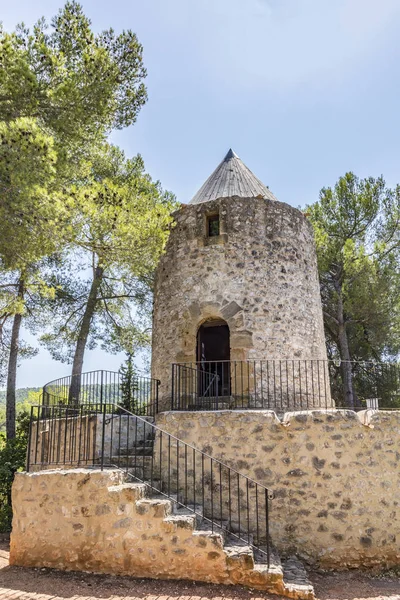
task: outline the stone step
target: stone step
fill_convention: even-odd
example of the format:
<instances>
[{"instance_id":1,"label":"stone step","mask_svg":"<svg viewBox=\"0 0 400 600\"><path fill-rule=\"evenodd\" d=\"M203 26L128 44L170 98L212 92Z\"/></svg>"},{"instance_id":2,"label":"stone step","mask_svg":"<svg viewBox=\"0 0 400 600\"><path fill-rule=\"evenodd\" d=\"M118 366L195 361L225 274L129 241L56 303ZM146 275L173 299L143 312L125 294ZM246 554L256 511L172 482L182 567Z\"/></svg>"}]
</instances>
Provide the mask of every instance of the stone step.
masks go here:
<instances>
[{"instance_id":1,"label":"stone step","mask_svg":"<svg viewBox=\"0 0 400 600\"><path fill-rule=\"evenodd\" d=\"M255 565L254 562L254 555L251 546L233 544L229 544L225 542L223 548L228 557L229 561L231 562L235 561L241 563L242 567L248 570L253 570Z\"/></svg>"},{"instance_id":2,"label":"stone step","mask_svg":"<svg viewBox=\"0 0 400 600\"><path fill-rule=\"evenodd\" d=\"M224 541L226 540L229 534L228 528L229 522L222 520L222 522L218 520L211 523L210 519L204 518L203 519L199 517L197 520L197 530L205 533L207 532L211 534L217 534L221 535Z\"/></svg>"},{"instance_id":3,"label":"stone step","mask_svg":"<svg viewBox=\"0 0 400 600\"><path fill-rule=\"evenodd\" d=\"M196 523L196 530L205 534L220 534L224 540L227 534L228 521L222 521L222 528L220 521L215 521L213 527L209 519L203 519L203 508L201 504L188 503L187 505L183 505L184 499L181 495L179 504L177 500L177 494L171 492L168 497L172 503L172 511L175 516L183 516L195 517ZM167 497L162 494L156 494L158 493L150 490L151 497L159 499ZM161 482L157 481L152 485L159 486Z\"/></svg>"},{"instance_id":4,"label":"stone step","mask_svg":"<svg viewBox=\"0 0 400 600\"><path fill-rule=\"evenodd\" d=\"M222 551L224 547L224 540L222 535L216 532L198 530L196 526L196 528L193 532L193 536L197 537L198 542L203 541L202 545L211 539L215 547L219 547Z\"/></svg>"},{"instance_id":5,"label":"stone step","mask_svg":"<svg viewBox=\"0 0 400 600\"><path fill-rule=\"evenodd\" d=\"M314 589L312 583L309 581L307 573L303 564L296 556L292 556L283 562L283 579L286 593L289 597L296 598L300 598L303 600L314 600Z\"/></svg>"},{"instance_id":6,"label":"stone step","mask_svg":"<svg viewBox=\"0 0 400 600\"><path fill-rule=\"evenodd\" d=\"M262 546L257 549L253 547L254 542L253 535L246 535L241 531L241 540L229 530L229 521L210 523L210 519L202 518L203 510L200 504L195 505L191 503L184 506L178 504L178 494L172 494L168 497L153 491L148 486L133 486L138 488L138 498L136 505L139 513L162 519L174 532L180 529L191 530L195 538L204 538L204 544L211 539L213 544L223 550L227 558L229 569L240 575L237 582L258 589L278 593L295 600L315 600L313 587L301 562L293 556L284 561L283 567L279 554L272 544L269 545L269 566L268 561L267 546ZM140 472L140 466L135 469L130 469L130 478L134 480L134 474ZM160 480L154 480L153 485L161 486ZM127 487L129 492L129 485L123 484Z\"/></svg>"},{"instance_id":7,"label":"stone step","mask_svg":"<svg viewBox=\"0 0 400 600\"><path fill-rule=\"evenodd\" d=\"M196 514L201 517L203 516L203 508L201 504L196 503L196 505L189 502L185 503L184 496L180 495L178 504L178 497L176 493L172 493L167 497L172 501L173 509L173 513L180 515L191 515ZM153 480L153 486L159 488L160 484L160 480ZM153 493L153 497L161 498L162 497L166 497L162 494Z\"/></svg>"},{"instance_id":8,"label":"stone step","mask_svg":"<svg viewBox=\"0 0 400 600\"><path fill-rule=\"evenodd\" d=\"M131 456L135 456L152 455L154 447L154 444L147 441L146 444L139 444L136 446L129 448L119 448L117 455L119 454L122 457Z\"/></svg>"},{"instance_id":9,"label":"stone step","mask_svg":"<svg viewBox=\"0 0 400 600\"><path fill-rule=\"evenodd\" d=\"M126 481L130 483L143 483L146 487L148 491L148 496L157 499L170 499L167 495L160 493L159 488L159 484L153 481L153 485L151 482L151 472L150 474L146 468L144 475L142 467L137 466L136 468L132 467L128 468L126 475Z\"/></svg>"},{"instance_id":10,"label":"stone step","mask_svg":"<svg viewBox=\"0 0 400 600\"><path fill-rule=\"evenodd\" d=\"M152 472L152 457L148 457L137 457L137 463L129 461L128 464L124 464L116 462L116 465L123 469L126 469L127 480L130 481L134 480L150 484ZM144 458L144 464L142 463Z\"/></svg>"},{"instance_id":11,"label":"stone step","mask_svg":"<svg viewBox=\"0 0 400 600\"><path fill-rule=\"evenodd\" d=\"M136 443L134 439L132 439L128 440L129 444L129 448L134 448L132 447L139 446L154 443L155 437L155 436L154 432L151 432L148 436L146 431L146 437L144 438L138 439ZM126 446L125 442L128 441L125 439L121 441L121 447Z\"/></svg>"},{"instance_id":12,"label":"stone step","mask_svg":"<svg viewBox=\"0 0 400 600\"><path fill-rule=\"evenodd\" d=\"M193 515L176 515L172 514L163 520L177 529L181 528L184 529L190 529L194 531L196 527L196 517Z\"/></svg>"},{"instance_id":13,"label":"stone step","mask_svg":"<svg viewBox=\"0 0 400 600\"><path fill-rule=\"evenodd\" d=\"M226 536L226 544L230 546L251 546L252 548L254 542L254 538L253 534L249 534L241 532L241 535L236 534L236 535L232 532L228 532ZM227 522L226 528L229 529L229 522Z\"/></svg>"},{"instance_id":14,"label":"stone step","mask_svg":"<svg viewBox=\"0 0 400 600\"><path fill-rule=\"evenodd\" d=\"M136 503L136 508L140 514L147 514L151 517L162 518L164 519L170 517L172 510L172 505L170 499L162 499L149 497L138 500Z\"/></svg>"},{"instance_id":15,"label":"stone step","mask_svg":"<svg viewBox=\"0 0 400 600\"><path fill-rule=\"evenodd\" d=\"M148 474L146 482L149 487L153 489L152 496L159 498L169 498L173 502L174 506L180 506L177 502L177 494L173 492L168 493L168 485L167 481L158 479L159 471L155 470L153 472L153 476L151 479L151 464L150 467L147 471ZM196 507L198 510L202 510L202 506L196 502ZM142 474L142 467L138 464L136 468ZM184 499L183 493L180 497L180 502L183 503ZM189 503L188 505L191 509L194 507L193 503ZM172 479L171 481L171 488L175 490L175 486L172 486ZM132 471L136 470L133 467L128 471ZM193 511L190 511L190 514L193 514Z\"/></svg>"},{"instance_id":16,"label":"stone step","mask_svg":"<svg viewBox=\"0 0 400 600\"><path fill-rule=\"evenodd\" d=\"M112 441L114 446L119 446L123 449L130 449L135 447L154 443L155 437L155 433L152 431L148 433L146 432L146 437L141 437L136 440L134 435L127 436L125 431L121 432L121 436L119 436L119 431L118 429L114 432Z\"/></svg>"},{"instance_id":17,"label":"stone step","mask_svg":"<svg viewBox=\"0 0 400 600\"><path fill-rule=\"evenodd\" d=\"M199 503L182 505L185 501L182 496L175 493L170 493L167 497L165 487L166 483L157 478L157 473L150 482L152 461L152 455L115 457L117 461L126 461L128 468L128 480L144 482L147 488L142 497L137 503L140 511L149 513L155 517L162 517L167 524L176 530L182 528L192 530L197 537L213 538L216 544L220 544L226 554L230 565L243 570L248 573L243 583L265 590L276 589L278 580L282 595L298 600L315 600L313 587L308 578L305 568L299 560L293 556L284 561L283 566L278 552L270 542L269 549L269 566L267 546L254 547L254 535L241 532L230 531L230 524L228 520L221 520L215 519L212 524L209 518L204 518L203 506Z\"/></svg>"},{"instance_id":18,"label":"stone step","mask_svg":"<svg viewBox=\"0 0 400 600\"><path fill-rule=\"evenodd\" d=\"M112 456L112 462L119 466L124 467L134 467L138 466L143 467L151 467L153 460L152 452L148 454L135 455L129 454L131 455L123 455L117 456L119 455Z\"/></svg>"},{"instance_id":19,"label":"stone step","mask_svg":"<svg viewBox=\"0 0 400 600\"><path fill-rule=\"evenodd\" d=\"M158 497L167 497L167 495L160 492L163 492L163 487L162 483L157 477L157 472L156 474L153 470L153 477L151 477L151 472L150 472L148 481L146 482L149 486L153 488L154 491L153 494Z\"/></svg>"},{"instance_id":20,"label":"stone step","mask_svg":"<svg viewBox=\"0 0 400 600\"><path fill-rule=\"evenodd\" d=\"M173 510L173 514L180 515L196 515L197 523L197 530L207 533L217 533L223 536L227 543L231 545L244 546L255 543L253 534L246 535L242 530L240 537L236 532L230 530L230 525L229 520L214 518L214 522L212 525L210 518L204 518L203 506L201 504L185 503L184 495L182 493L179 498L180 502L178 504L178 497L176 493L170 493L167 497L172 500ZM154 479L153 484L154 488L159 489L163 486L159 479ZM153 491L152 497L162 498L167 496Z\"/></svg>"},{"instance_id":21,"label":"stone step","mask_svg":"<svg viewBox=\"0 0 400 600\"><path fill-rule=\"evenodd\" d=\"M203 517L203 509L202 505L198 504L195 505L191 503L186 504L188 505L183 505L179 504L176 502L173 503L173 508L174 514L182 515L186 514L190 515L195 514L199 517Z\"/></svg>"},{"instance_id":22,"label":"stone step","mask_svg":"<svg viewBox=\"0 0 400 600\"><path fill-rule=\"evenodd\" d=\"M259 549L254 550L255 560L256 564L267 564L268 560L268 551L267 546L260 546ZM282 569L281 559L279 553L270 541L269 550L270 564L277 568Z\"/></svg>"}]
</instances>

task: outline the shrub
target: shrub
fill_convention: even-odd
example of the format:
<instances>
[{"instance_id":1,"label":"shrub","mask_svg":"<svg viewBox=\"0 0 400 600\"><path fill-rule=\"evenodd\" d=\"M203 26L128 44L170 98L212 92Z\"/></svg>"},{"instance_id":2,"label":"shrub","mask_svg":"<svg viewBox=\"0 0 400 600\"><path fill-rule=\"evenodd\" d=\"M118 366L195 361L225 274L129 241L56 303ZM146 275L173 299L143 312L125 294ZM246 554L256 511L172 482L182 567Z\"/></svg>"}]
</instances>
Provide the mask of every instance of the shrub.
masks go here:
<instances>
[{"instance_id":1,"label":"shrub","mask_svg":"<svg viewBox=\"0 0 400 600\"><path fill-rule=\"evenodd\" d=\"M11 491L14 476L17 471L22 471L25 467L26 456L29 425L29 415L22 413L18 418L16 439L10 440L6 440L3 434L0 435L0 533L8 532L11 530L12 514Z\"/></svg>"}]
</instances>

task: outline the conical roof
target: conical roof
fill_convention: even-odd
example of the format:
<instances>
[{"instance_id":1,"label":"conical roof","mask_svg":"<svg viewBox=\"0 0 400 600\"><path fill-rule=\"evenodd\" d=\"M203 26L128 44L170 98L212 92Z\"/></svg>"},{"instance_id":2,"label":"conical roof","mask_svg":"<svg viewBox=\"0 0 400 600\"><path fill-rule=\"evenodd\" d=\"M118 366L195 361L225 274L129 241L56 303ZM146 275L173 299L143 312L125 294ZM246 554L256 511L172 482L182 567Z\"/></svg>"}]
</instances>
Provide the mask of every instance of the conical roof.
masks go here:
<instances>
[{"instance_id":1,"label":"conical roof","mask_svg":"<svg viewBox=\"0 0 400 600\"><path fill-rule=\"evenodd\" d=\"M220 198L236 196L244 198L263 198L271 200L277 200L270 190L255 176L234 152L230 149L224 159L206 181L190 202L190 204L197 204Z\"/></svg>"}]
</instances>

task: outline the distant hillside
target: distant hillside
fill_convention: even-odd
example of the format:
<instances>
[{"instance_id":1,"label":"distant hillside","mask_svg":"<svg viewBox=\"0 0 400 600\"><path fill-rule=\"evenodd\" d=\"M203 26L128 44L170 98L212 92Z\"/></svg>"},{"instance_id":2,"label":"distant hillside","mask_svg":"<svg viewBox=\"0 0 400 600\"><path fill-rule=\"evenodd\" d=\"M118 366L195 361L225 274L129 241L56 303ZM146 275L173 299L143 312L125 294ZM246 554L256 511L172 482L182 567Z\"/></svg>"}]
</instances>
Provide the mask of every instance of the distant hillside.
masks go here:
<instances>
[{"instance_id":1,"label":"distant hillside","mask_svg":"<svg viewBox=\"0 0 400 600\"><path fill-rule=\"evenodd\" d=\"M20 388L16 390L16 402L17 416L23 412L30 412L30 406L33 404L38 404L39 400L36 392L41 392L42 388L34 387L30 387L28 388ZM5 431L6 419L6 390L0 390L0 434L3 434Z\"/></svg>"},{"instance_id":2,"label":"distant hillside","mask_svg":"<svg viewBox=\"0 0 400 600\"><path fill-rule=\"evenodd\" d=\"M27 399L30 392L36 392L41 391L42 388L36 387L29 387L25 388L20 388L16 390L16 400L17 404L24 402ZM6 400L6 390L0 390L0 405L4 404L5 406Z\"/></svg>"}]
</instances>

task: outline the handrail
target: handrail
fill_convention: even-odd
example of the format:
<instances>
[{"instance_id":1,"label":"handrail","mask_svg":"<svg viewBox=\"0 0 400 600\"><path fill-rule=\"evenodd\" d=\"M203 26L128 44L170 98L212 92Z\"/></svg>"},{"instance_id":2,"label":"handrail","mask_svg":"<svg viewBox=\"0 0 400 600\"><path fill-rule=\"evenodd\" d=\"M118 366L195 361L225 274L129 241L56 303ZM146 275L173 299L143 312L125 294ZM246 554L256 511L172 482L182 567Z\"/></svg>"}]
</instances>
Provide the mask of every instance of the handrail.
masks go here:
<instances>
[{"instance_id":1,"label":"handrail","mask_svg":"<svg viewBox=\"0 0 400 600\"><path fill-rule=\"evenodd\" d=\"M80 375L90 375L102 372L105 373L119 374L121 372L110 371L112 370L103 369L99 370L98 369L94 370L86 371ZM50 381L46 383L43 387L46 387L64 380L73 377L72 375L66 375L66 376L55 379Z\"/></svg>"},{"instance_id":2,"label":"handrail","mask_svg":"<svg viewBox=\"0 0 400 600\"><path fill-rule=\"evenodd\" d=\"M133 408L135 412L149 416L154 416L158 411L158 403L160 380L134 374L130 381L130 385L128 390L121 373L107 370L95 370L83 373L78 376L69 375L46 383L43 388L43 404L50 404L53 397L60 403L72 405L106 403L119 404L123 403L126 408Z\"/></svg>"},{"instance_id":3,"label":"handrail","mask_svg":"<svg viewBox=\"0 0 400 600\"><path fill-rule=\"evenodd\" d=\"M192 361L181 361L177 364L188 366L199 365L215 364L216 362L221 363L241 362L252 363L255 361L285 362L289 363L294 362L328 362L334 364L338 367L343 364L359 365L366 366L364 365L379 366L400 366L400 363L392 361L361 360L344 360L339 358L337 359L321 359L317 358L303 359L284 359L262 358L257 357L249 359L234 361L230 359L226 359L215 361L210 360Z\"/></svg>"},{"instance_id":4,"label":"handrail","mask_svg":"<svg viewBox=\"0 0 400 600\"><path fill-rule=\"evenodd\" d=\"M55 466L116 468L122 471L132 480L140 481L157 493L172 500L179 507L183 507L207 524L213 532L226 533L235 540L249 545L269 562L269 502L273 496L268 488L219 460L170 434L145 418L134 414L119 405L104 405L71 407L59 405L32 407L31 416L27 469L51 468Z\"/></svg>"}]
</instances>

